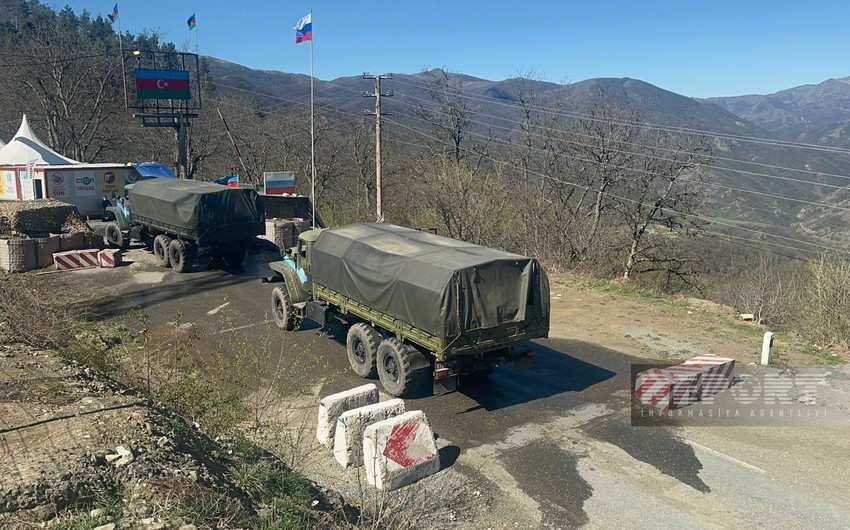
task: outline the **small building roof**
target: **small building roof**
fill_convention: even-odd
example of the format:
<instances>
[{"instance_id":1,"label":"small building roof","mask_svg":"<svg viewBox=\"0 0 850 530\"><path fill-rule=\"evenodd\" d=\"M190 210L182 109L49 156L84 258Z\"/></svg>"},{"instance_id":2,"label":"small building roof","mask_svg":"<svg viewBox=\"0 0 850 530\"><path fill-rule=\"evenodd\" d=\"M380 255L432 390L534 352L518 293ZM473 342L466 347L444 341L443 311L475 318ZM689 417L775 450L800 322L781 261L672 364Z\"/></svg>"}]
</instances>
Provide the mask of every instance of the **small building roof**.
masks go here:
<instances>
[{"instance_id":1,"label":"small building roof","mask_svg":"<svg viewBox=\"0 0 850 530\"><path fill-rule=\"evenodd\" d=\"M79 162L63 156L54 151L40 140L29 125L26 114L24 113L20 128L9 143L0 148L0 165L5 166L13 165L24 166L30 163L37 165L78 164Z\"/></svg>"}]
</instances>

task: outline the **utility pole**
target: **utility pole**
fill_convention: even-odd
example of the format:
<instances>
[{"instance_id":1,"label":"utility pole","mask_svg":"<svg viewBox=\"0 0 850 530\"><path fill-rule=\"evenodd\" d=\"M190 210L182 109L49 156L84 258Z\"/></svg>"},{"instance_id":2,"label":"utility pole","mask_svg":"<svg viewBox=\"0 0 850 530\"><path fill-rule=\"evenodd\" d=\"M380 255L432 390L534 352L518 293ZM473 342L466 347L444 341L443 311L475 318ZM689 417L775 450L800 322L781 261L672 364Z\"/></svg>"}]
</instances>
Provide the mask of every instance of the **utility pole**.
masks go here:
<instances>
[{"instance_id":1,"label":"utility pole","mask_svg":"<svg viewBox=\"0 0 850 530\"><path fill-rule=\"evenodd\" d=\"M375 112L363 111L367 115L374 115L375 117L376 185L376 204L377 222L383 222L384 219L382 207L382 183L381 128L381 100L382 96L390 97L393 96L393 92L381 93L381 79L392 79L392 74L372 75L368 73L363 73L363 79L375 79L375 90L373 94L364 92L362 97L375 97ZM392 113L385 113L386 116Z\"/></svg>"}]
</instances>

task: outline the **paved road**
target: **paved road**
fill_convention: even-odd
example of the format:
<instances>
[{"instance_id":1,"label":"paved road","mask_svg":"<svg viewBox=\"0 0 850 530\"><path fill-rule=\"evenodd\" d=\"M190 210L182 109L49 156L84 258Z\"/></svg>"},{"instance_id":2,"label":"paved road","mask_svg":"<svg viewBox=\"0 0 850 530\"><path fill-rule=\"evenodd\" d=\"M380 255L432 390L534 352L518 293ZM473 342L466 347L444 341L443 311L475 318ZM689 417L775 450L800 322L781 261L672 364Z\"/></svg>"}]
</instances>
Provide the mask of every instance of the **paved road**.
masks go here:
<instances>
[{"instance_id":1,"label":"paved road","mask_svg":"<svg viewBox=\"0 0 850 530\"><path fill-rule=\"evenodd\" d=\"M661 528L775 527L792 528L850 528L850 432L846 429L743 427L632 427L628 417L630 365L640 360L595 344L565 340L540 340L535 369L517 374L504 366L483 383L464 385L459 393L410 399L407 408L425 410L443 447L452 449L451 468L469 478L493 497L488 525L509 527L592 528L654 527ZM180 312L183 322L193 322L205 329L205 341L229 335L287 337L289 350L326 361L328 371L340 374L322 388L323 395L364 383L348 369L343 341L310 328L289 335L269 326L269 286L260 282L272 253L249 258L244 267L236 271L212 270L181 274L156 268L150 256L133 250L134 265L117 270L74 273L105 286L120 296L112 309L141 308L150 316L152 326L168 326ZM311 376L319 384L322 375L317 369Z\"/></svg>"}]
</instances>

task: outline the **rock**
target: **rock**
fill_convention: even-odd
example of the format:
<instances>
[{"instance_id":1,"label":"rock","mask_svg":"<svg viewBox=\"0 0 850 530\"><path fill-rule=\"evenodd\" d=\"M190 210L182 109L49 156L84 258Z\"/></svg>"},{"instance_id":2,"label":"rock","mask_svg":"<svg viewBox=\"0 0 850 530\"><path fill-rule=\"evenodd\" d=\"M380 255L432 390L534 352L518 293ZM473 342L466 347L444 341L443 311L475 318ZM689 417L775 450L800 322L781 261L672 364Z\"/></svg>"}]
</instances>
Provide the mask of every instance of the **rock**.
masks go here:
<instances>
[{"instance_id":1,"label":"rock","mask_svg":"<svg viewBox=\"0 0 850 530\"><path fill-rule=\"evenodd\" d=\"M120 445L116 447L116 453L121 457L114 462L117 468L128 464L135 459L132 451L128 449Z\"/></svg>"},{"instance_id":2,"label":"rock","mask_svg":"<svg viewBox=\"0 0 850 530\"><path fill-rule=\"evenodd\" d=\"M89 515L93 518L98 518L103 516L105 512L105 510L101 508L97 508L90 511Z\"/></svg>"},{"instance_id":3,"label":"rock","mask_svg":"<svg viewBox=\"0 0 850 530\"><path fill-rule=\"evenodd\" d=\"M180 527L178 530L197 530L196 526L193 524L188 524Z\"/></svg>"},{"instance_id":4,"label":"rock","mask_svg":"<svg viewBox=\"0 0 850 530\"><path fill-rule=\"evenodd\" d=\"M110 523L108 524L99 526L94 528L93 530L113 530L117 527L114 523Z\"/></svg>"}]
</instances>

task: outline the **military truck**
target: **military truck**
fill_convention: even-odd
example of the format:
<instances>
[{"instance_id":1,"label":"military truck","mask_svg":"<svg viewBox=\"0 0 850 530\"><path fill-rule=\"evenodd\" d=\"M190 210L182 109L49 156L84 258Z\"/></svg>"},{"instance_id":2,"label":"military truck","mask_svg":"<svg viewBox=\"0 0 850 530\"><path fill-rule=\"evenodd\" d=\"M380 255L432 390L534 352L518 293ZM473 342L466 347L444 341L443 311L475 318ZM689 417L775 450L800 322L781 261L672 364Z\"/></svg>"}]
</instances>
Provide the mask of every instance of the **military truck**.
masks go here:
<instances>
[{"instance_id":1,"label":"military truck","mask_svg":"<svg viewBox=\"0 0 850 530\"><path fill-rule=\"evenodd\" d=\"M182 272L189 270L199 258L222 258L229 266L238 266L245 258L248 242L255 236L265 233L264 204L254 189L230 187L192 180L160 178L140 181L125 187L125 196L120 198L117 205L106 209L116 218L106 226L105 240L111 247L126 248L132 239L140 241L153 250L158 264Z\"/></svg>"},{"instance_id":2,"label":"military truck","mask_svg":"<svg viewBox=\"0 0 850 530\"><path fill-rule=\"evenodd\" d=\"M336 322L348 326L346 344L348 359L353 370L362 377L378 377L387 392L398 397L408 391L417 371L427 369L433 373L433 390L436 395L457 389L459 377L487 376L503 363L513 362L515 370L530 368L534 352L520 349L521 342L549 336L549 284L544 270L535 259L500 251L417 230L387 224L363 223L328 229L309 230L300 234L297 245L282 260L269 263L274 275L263 281L283 283L271 291L271 310L276 326L290 331L300 326L302 319L310 319L325 327Z\"/></svg>"}]
</instances>

